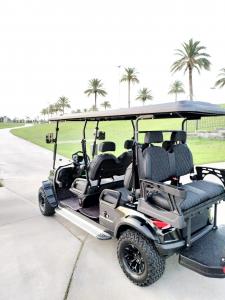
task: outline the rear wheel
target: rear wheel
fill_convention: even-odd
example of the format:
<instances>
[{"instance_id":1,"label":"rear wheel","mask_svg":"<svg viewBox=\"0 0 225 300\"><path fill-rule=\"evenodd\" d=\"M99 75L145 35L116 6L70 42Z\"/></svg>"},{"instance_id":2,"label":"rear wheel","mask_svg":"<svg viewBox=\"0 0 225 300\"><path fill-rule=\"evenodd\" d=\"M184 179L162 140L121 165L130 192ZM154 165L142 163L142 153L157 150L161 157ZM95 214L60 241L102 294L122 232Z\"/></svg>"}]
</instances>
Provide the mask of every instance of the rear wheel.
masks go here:
<instances>
[{"instance_id":1,"label":"rear wheel","mask_svg":"<svg viewBox=\"0 0 225 300\"><path fill-rule=\"evenodd\" d=\"M117 253L119 262L122 269L125 274L131 281L137 285L142 286L147 286L152 284L158 280L162 275L164 271L165 267L165 259L159 255L159 254L152 242L136 231L131 230L127 230L121 234L118 242Z\"/></svg>"},{"instance_id":2,"label":"rear wheel","mask_svg":"<svg viewBox=\"0 0 225 300\"><path fill-rule=\"evenodd\" d=\"M49 203L48 202L47 198L44 191L42 187L39 190L38 198L39 200L39 206L41 213L45 216L50 216L54 215L55 211L55 209L51 207Z\"/></svg>"}]
</instances>

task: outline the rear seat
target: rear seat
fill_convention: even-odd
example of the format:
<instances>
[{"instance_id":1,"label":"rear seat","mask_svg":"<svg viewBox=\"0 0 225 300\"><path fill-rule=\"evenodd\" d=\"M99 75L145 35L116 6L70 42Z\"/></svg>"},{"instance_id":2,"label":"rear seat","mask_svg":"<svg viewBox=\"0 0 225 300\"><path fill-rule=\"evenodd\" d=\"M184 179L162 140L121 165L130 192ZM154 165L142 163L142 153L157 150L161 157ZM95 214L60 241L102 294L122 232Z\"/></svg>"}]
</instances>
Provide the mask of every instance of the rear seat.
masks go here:
<instances>
[{"instance_id":1,"label":"rear seat","mask_svg":"<svg viewBox=\"0 0 225 300\"><path fill-rule=\"evenodd\" d=\"M163 148L151 145L154 143L163 143L163 137L162 132L158 131L159 132L147 132L145 136L145 143L150 145L142 151L144 152L139 151L139 161L141 178L149 179L150 180L164 182L173 177L180 177L192 173L194 169L192 154L187 145L186 144L186 132L182 131L172 132L171 137L171 144L167 151ZM187 191L186 199L181 203L181 209L184 211L205 201L220 195L225 192L223 186L206 180L197 180L181 186ZM152 196L151 201L156 205L165 209L170 210L169 202L167 200L167 194L159 193Z\"/></svg>"}]
</instances>

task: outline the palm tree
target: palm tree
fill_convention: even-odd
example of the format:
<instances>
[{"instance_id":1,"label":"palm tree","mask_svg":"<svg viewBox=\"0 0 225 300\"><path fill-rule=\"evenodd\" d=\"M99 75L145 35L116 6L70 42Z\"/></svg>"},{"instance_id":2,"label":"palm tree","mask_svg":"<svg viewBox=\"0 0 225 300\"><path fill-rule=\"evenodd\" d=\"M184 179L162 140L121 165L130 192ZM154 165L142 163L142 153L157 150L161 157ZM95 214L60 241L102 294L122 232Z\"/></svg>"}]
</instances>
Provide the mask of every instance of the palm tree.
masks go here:
<instances>
[{"instance_id":1,"label":"palm tree","mask_svg":"<svg viewBox=\"0 0 225 300\"><path fill-rule=\"evenodd\" d=\"M94 105L90 107L92 108L89 109L89 111L98 111L98 108Z\"/></svg>"},{"instance_id":2,"label":"palm tree","mask_svg":"<svg viewBox=\"0 0 225 300\"><path fill-rule=\"evenodd\" d=\"M62 111L64 115L65 108L69 108L71 107L70 105L70 101L67 97L63 96L61 96L57 102L56 105L56 109L58 109L58 111Z\"/></svg>"},{"instance_id":3,"label":"palm tree","mask_svg":"<svg viewBox=\"0 0 225 300\"><path fill-rule=\"evenodd\" d=\"M184 69L184 72L188 71L189 77L190 100L193 100L193 90L192 73L195 68L199 73L201 69L209 70L211 64L208 58L210 55L201 51L206 49L206 47L204 46L200 46L200 41L194 41L191 38L188 42L184 42L182 45L182 49L177 49L175 53L179 58L179 59L172 64L171 68L171 72L176 72L181 70Z\"/></svg>"},{"instance_id":4,"label":"palm tree","mask_svg":"<svg viewBox=\"0 0 225 300\"><path fill-rule=\"evenodd\" d=\"M101 103L101 106L104 107L105 111L107 108L111 108L111 105L109 101L103 101L105 102Z\"/></svg>"},{"instance_id":5,"label":"palm tree","mask_svg":"<svg viewBox=\"0 0 225 300\"><path fill-rule=\"evenodd\" d=\"M122 82L128 82L128 108L130 108L130 87L131 83L136 84L134 83L139 83L139 81L137 77L137 73L135 69L136 68L125 68L125 74L122 76L121 81Z\"/></svg>"},{"instance_id":6,"label":"palm tree","mask_svg":"<svg viewBox=\"0 0 225 300\"><path fill-rule=\"evenodd\" d=\"M99 95L104 97L108 94L107 93L103 88L103 85L100 79L95 78L90 80L89 81L89 88L83 92L89 96L92 94L94 94L94 100L95 100L94 104L96 111L97 109L97 96Z\"/></svg>"},{"instance_id":7,"label":"palm tree","mask_svg":"<svg viewBox=\"0 0 225 300\"><path fill-rule=\"evenodd\" d=\"M56 111L56 109L54 104L50 104L48 108L48 111L51 117Z\"/></svg>"},{"instance_id":8,"label":"palm tree","mask_svg":"<svg viewBox=\"0 0 225 300\"><path fill-rule=\"evenodd\" d=\"M171 83L170 89L168 93L169 94L174 94L175 96L175 101L177 101L177 95L183 93L185 93L184 86L182 82L178 80L176 80L172 85Z\"/></svg>"},{"instance_id":9,"label":"palm tree","mask_svg":"<svg viewBox=\"0 0 225 300\"><path fill-rule=\"evenodd\" d=\"M138 96L137 94L136 100L138 100L142 101L143 105L144 105L147 100L153 100L153 96L151 94L151 90L148 90L147 88L143 88L138 91Z\"/></svg>"},{"instance_id":10,"label":"palm tree","mask_svg":"<svg viewBox=\"0 0 225 300\"><path fill-rule=\"evenodd\" d=\"M43 108L40 113L45 117L48 113L48 108Z\"/></svg>"},{"instance_id":11,"label":"palm tree","mask_svg":"<svg viewBox=\"0 0 225 300\"><path fill-rule=\"evenodd\" d=\"M225 68L224 68L220 70L221 73L217 76L222 77L216 81L215 86L216 87L217 87L221 88L225 86Z\"/></svg>"}]
</instances>

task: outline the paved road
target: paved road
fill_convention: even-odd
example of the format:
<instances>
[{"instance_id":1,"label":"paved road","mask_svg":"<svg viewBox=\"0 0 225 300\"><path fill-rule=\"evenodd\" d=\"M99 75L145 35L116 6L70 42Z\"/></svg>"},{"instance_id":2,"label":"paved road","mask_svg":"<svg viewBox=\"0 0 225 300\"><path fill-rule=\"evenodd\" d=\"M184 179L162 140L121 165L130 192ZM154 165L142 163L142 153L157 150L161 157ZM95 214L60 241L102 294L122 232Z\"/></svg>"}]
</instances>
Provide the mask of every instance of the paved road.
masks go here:
<instances>
[{"instance_id":1,"label":"paved road","mask_svg":"<svg viewBox=\"0 0 225 300\"><path fill-rule=\"evenodd\" d=\"M224 280L206 278L184 268L178 264L176 255L168 259L165 273L161 279L151 287L139 288L128 281L121 271L116 259L116 241L99 241L87 236L84 232L56 217L46 218L40 216L36 204L37 190L42 179L47 177L51 163L52 153L46 150L11 135L8 130L0 130L0 177L4 178L5 188L0 189L0 282L0 299L36 299L40 300L45 299L51 300L60 299L82 300L97 299L117 300L122 299L140 299L193 300L201 298L205 300L214 299L225 300L225 284ZM224 207L220 212L220 223L222 220L225 212Z\"/></svg>"}]
</instances>

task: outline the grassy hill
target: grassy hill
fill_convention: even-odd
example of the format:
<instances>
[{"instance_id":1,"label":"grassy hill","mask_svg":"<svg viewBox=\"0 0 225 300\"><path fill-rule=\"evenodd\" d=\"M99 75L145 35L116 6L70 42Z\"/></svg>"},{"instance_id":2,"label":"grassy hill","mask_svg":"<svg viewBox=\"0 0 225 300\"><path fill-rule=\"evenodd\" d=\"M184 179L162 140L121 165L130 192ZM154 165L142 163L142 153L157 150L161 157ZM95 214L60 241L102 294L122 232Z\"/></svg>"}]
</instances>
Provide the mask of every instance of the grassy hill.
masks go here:
<instances>
[{"instance_id":1,"label":"grassy hill","mask_svg":"<svg viewBox=\"0 0 225 300\"><path fill-rule=\"evenodd\" d=\"M0 129L9 128L17 127L25 125L22 123L12 123L14 122L6 123L0 122Z\"/></svg>"},{"instance_id":2,"label":"grassy hill","mask_svg":"<svg viewBox=\"0 0 225 300\"><path fill-rule=\"evenodd\" d=\"M215 162L225 161L225 141L203 139L197 138L189 138L188 143L193 153L195 164ZM82 128L83 124L82 122L65 122L60 124L59 137L58 153L70 158L71 154L81 149ZM115 121L111 122L100 122L100 130L106 131L106 140L111 140L116 142L116 155L118 155L124 151L123 146L124 141L131 138L133 134L131 123L130 121ZM40 125L35 125L31 127L10 130L13 134L52 151L54 145L45 143L45 137L46 133L53 132L55 131L55 124L42 124ZM167 119L165 120L153 120L143 121L139 129L141 130L174 129L180 129L181 125L182 119ZM87 148L90 149L90 145L93 140L93 134L95 126L95 122L90 122L87 127ZM139 138L142 140L143 136Z\"/></svg>"}]
</instances>

